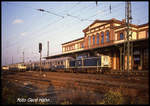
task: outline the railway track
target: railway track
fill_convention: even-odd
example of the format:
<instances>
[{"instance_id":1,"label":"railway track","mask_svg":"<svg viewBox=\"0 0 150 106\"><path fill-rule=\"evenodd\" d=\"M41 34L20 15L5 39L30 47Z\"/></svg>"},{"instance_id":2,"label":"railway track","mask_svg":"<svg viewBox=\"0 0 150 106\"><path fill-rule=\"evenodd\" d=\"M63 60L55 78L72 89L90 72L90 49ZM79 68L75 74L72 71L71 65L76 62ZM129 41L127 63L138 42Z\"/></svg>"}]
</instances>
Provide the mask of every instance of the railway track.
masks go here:
<instances>
[{"instance_id":1,"label":"railway track","mask_svg":"<svg viewBox=\"0 0 150 106\"><path fill-rule=\"evenodd\" d=\"M46 75L45 79L44 77L40 77L38 72L25 72L21 73L18 73L16 74L20 77L11 76L11 74L8 79L10 78L11 79L23 81L28 81L36 83L38 82L39 83L47 85L48 83L53 81L55 82L59 81L63 83L64 82L66 81L70 83L76 83L74 82L82 83L80 82L85 83L101 84L114 85L118 86L122 83L123 83L122 85L130 86L133 87L137 85L138 84L140 85L137 87L147 87L143 84L148 84L148 82L147 78L143 77L134 77L136 76L130 77L125 77L119 76L101 75L82 74L63 73L47 72L45 73ZM142 83L143 85L141 85Z\"/></svg>"},{"instance_id":2,"label":"railway track","mask_svg":"<svg viewBox=\"0 0 150 106\"><path fill-rule=\"evenodd\" d=\"M11 74L3 75L3 80L8 81L12 83L21 88L25 89L30 92L35 94L38 96L46 96L52 98L57 96L58 99L59 97L59 101L60 101L68 95L72 95L74 89L75 90L84 91L88 92L91 91L96 93L97 94L103 94L109 91L109 90L120 91L118 90L122 91L123 95L126 96L133 96L135 97L139 95L147 95L146 97L148 96L148 92L149 84L148 77L136 76L128 76L114 75L114 76L103 74L105 75L97 74L72 73L54 72L44 72L42 73L46 75L44 76L42 76L38 73L40 72L31 71L27 71L29 72L20 72ZM68 91L71 93L67 94L67 92Z\"/></svg>"}]
</instances>

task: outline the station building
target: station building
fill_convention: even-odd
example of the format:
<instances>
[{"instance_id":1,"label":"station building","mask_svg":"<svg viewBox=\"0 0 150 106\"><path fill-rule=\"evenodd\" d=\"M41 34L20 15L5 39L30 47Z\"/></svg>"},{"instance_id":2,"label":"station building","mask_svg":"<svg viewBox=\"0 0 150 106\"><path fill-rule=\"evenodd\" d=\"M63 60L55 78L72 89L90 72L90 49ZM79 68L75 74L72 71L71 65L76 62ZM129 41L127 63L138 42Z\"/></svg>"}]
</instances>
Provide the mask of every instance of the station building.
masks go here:
<instances>
[{"instance_id":1,"label":"station building","mask_svg":"<svg viewBox=\"0 0 150 106\"><path fill-rule=\"evenodd\" d=\"M86 27L88 28L83 29L84 37L79 38L62 44L62 54L51 56L46 57L46 59L65 56L71 56L75 58L80 57L86 57L104 55L109 55L111 58L111 64L112 70L126 71L127 69L127 53L126 53L122 51L126 51L127 47L128 46L124 43L127 42L127 29L126 24L124 19L121 21L114 18L113 18L109 20L96 20L90 25ZM129 57L129 69L133 71L134 70L148 70L149 62L148 55L149 57L148 48L149 28L149 23L148 23L140 25L130 24L129 31L130 29L129 34L131 35L129 41L130 41L130 45L133 47L131 55Z\"/></svg>"}]
</instances>

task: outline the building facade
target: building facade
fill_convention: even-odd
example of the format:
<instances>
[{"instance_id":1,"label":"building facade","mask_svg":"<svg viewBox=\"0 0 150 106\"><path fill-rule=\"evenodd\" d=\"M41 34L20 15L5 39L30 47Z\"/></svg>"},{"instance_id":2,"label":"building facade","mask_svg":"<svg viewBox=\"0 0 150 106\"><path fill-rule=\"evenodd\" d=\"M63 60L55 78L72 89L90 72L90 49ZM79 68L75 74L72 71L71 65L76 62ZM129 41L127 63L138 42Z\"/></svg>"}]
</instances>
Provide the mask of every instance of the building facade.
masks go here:
<instances>
[{"instance_id":1,"label":"building facade","mask_svg":"<svg viewBox=\"0 0 150 106\"><path fill-rule=\"evenodd\" d=\"M97 56L100 54L110 55L111 59L112 70L127 70L127 54L123 52L125 47L124 43L127 42L127 31L126 33L127 28L126 25L125 20L122 20L122 21L112 18L114 19L106 20L95 20L93 23L83 30L84 34L84 37L71 41L67 42L62 44L62 52L63 54L72 53L76 53L76 56L84 55L89 56ZM133 47L133 50L130 56L129 57L129 69L132 70L148 70L148 48L149 28L149 24L147 23L148 24L138 25L130 24L129 33L131 35L129 39Z\"/></svg>"}]
</instances>

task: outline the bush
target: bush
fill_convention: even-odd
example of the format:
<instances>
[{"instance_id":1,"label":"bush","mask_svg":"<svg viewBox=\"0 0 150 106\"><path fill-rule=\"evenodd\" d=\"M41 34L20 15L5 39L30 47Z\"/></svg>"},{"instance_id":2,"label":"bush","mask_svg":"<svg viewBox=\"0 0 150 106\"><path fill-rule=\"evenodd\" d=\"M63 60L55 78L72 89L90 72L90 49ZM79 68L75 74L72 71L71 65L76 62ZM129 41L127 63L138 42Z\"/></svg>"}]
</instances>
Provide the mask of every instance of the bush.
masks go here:
<instances>
[{"instance_id":1,"label":"bush","mask_svg":"<svg viewBox=\"0 0 150 106\"><path fill-rule=\"evenodd\" d=\"M97 103L100 104L123 104L124 102L124 98L123 98L121 93L120 92L116 92L110 91L104 95L104 99L100 102Z\"/></svg>"}]
</instances>

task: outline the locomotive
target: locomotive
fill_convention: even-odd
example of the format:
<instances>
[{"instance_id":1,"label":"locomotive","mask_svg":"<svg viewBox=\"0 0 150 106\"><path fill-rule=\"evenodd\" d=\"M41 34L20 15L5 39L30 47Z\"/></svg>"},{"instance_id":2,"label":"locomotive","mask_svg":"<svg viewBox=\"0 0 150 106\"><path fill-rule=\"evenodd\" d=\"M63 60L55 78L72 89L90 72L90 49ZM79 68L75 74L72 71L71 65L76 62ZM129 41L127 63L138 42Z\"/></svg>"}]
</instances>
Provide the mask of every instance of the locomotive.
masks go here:
<instances>
[{"instance_id":1,"label":"locomotive","mask_svg":"<svg viewBox=\"0 0 150 106\"><path fill-rule=\"evenodd\" d=\"M69 63L70 65L69 64L70 68L69 66L70 70L72 70L74 72L78 71L79 72L86 72L91 73L98 72L102 72L106 69L110 68L111 66L110 58L111 57L102 55L98 57L92 57L82 58L70 61Z\"/></svg>"}]
</instances>

